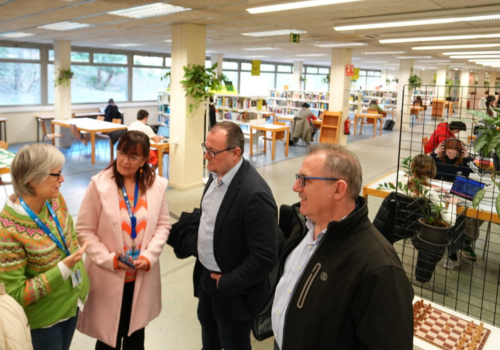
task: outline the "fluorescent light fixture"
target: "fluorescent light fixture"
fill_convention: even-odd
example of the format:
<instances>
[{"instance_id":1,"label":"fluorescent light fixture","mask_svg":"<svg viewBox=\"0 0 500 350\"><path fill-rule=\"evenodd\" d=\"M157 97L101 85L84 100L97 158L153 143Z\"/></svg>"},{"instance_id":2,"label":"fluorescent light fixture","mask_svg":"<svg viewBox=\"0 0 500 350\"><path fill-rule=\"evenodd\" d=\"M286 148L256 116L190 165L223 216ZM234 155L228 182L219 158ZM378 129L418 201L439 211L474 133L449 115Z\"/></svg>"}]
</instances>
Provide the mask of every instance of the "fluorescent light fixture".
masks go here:
<instances>
[{"instance_id":1,"label":"fluorescent light fixture","mask_svg":"<svg viewBox=\"0 0 500 350\"><path fill-rule=\"evenodd\" d=\"M465 52L447 52L441 53L444 55L467 55L486 54L500 54L500 51L469 51Z\"/></svg>"},{"instance_id":2,"label":"fluorescent light fixture","mask_svg":"<svg viewBox=\"0 0 500 350\"><path fill-rule=\"evenodd\" d=\"M362 63L366 64L370 64L383 63L387 63L387 61L366 61Z\"/></svg>"},{"instance_id":3,"label":"fluorescent light fixture","mask_svg":"<svg viewBox=\"0 0 500 350\"><path fill-rule=\"evenodd\" d=\"M370 55L384 55L399 54L403 54L407 52L403 51L392 51L390 52L364 52L361 54Z\"/></svg>"},{"instance_id":4,"label":"fluorescent light fixture","mask_svg":"<svg viewBox=\"0 0 500 350\"><path fill-rule=\"evenodd\" d=\"M343 26L333 27L336 31L346 31L382 28L388 28L408 26L417 26L424 25L443 24L461 22L481 21L488 20L496 20L500 19L500 14L495 14L493 15L473 16L465 17L445 18L431 19L415 20L405 21L391 22L377 23L365 24L347 25Z\"/></svg>"},{"instance_id":5,"label":"fluorescent light fixture","mask_svg":"<svg viewBox=\"0 0 500 350\"><path fill-rule=\"evenodd\" d=\"M451 60L420 60L417 62L423 62L436 63L440 63L451 62Z\"/></svg>"},{"instance_id":6,"label":"fluorescent light fixture","mask_svg":"<svg viewBox=\"0 0 500 350\"><path fill-rule=\"evenodd\" d=\"M455 68L453 69L457 71L458 69L459 68Z\"/></svg>"},{"instance_id":7,"label":"fluorescent light fixture","mask_svg":"<svg viewBox=\"0 0 500 350\"><path fill-rule=\"evenodd\" d=\"M111 44L111 46L120 47L130 47L137 46L141 46L144 44L134 43L124 43L122 44Z\"/></svg>"},{"instance_id":8,"label":"fluorescent light fixture","mask_svg":"<svg viewBox=\"0 0 500 350\"><path fill-rule=\"evenodd\" d=\"M248 58L265 58L270 56L245 56Z\"/></svg>"},{"instance_id":9,"label":"fluorescent light fixture","mask_svg":"<svg viewBox=\"0 0 500 350\"><path fill-rule=\"evenodd\" d=\"M461 35L447 36L425 37L404 38L388 39L384 39L378 41L383 44L394 43L417 42L426 41L437 41L460 40L483 39L500 38L500 34L475 34L471 35Z\"/></svg>"},{"instance_id":10,"label":"fluorescent light fixture","mask_svg":"<svg viewBox=\"0 0 500 350\"><path fill-rule=\"evenodd\" d=\"M42 29L55 30L62 31L78 29L85 28L91 26L89 24L73 22L64 21L64 22L53 23L47 25L39 26L36 28Z\"/></svg>"},{"instance_id":11,"label":"fluorescent light fixture","mask_svg":"<svg viewBox=\"0 0 500 350\"><path fill-rule=\"evenodd\" d=\"M251 8L247 9L248 12L252 14L265 13L269 12L282 11L296 9L329 5L333 5L338 4L350 2L361 1L363 0L312 0L310 1L304 1L288 3L283 4L266 6Z\"/></svg>"},{"instance_id":12,"label":"fluorescent light fixture","mask_svg":"<svg viewBox=\"0 0 500 350\"><path fill-rule=\"evenodd\" d=\"M459 59L478 58L476 59L485 58L500 58L500 55L459 55L457 56L450 56L451 59Z\"/></svg>"},{"instance_id":13,"label":"fluorescent light fixture","mask_svg":"<svg viewBox=\"0 0 500 350\"><path fill-rule=\"evenodd\" d=\"M243 50L250 51L267 51L278 50L282 50L282 48L270 47L262 47L260 48L243 48Z\"/></svg>"},{"instance_id":14,"label":"fluorescent light fixture","mask_svg":"<svg viewBox=\"0 0 500 350\"><path fill-rule=\"evenodd\" d=\"M355 42L349 42L345 43L340 43L322 44L317 44L313 46L325 48L346 47L363 46L369 45L365 43Z\"/></svg>"},{"instance_id":15,"label":"fluorescent light fixture","mask_svg":"<svg viewBox=\"0 0 500 350\"><path fill-rule=\"evenodd\" d=\"M173 41L170 39L166 39L168 40L164 40L164 42L170 43Z\"/></svg>"},{"instance_id":16,"label":"fluorescent light fixture","mask_svg":"<svg viewBox=\"0 0 500 350\"><path fill-rule=\"evenodd\" d=\"M282 30L267 31L255 32L245 33L241 33L241 35L257 37L270 36L289 35L290 33L301 34L306 33L308 32L294 29L284 29Z\"/></svg>"},{"instance_id":17,"label":"fluorescent light fixture","mask_svg":"<svg viewBox=\"0 0 500 350\"><path fill-rule=\"evenodd\" d=\"M299 54L294 56L303 57L320 57L329 56L326 54Z\"/></svg>"},{"instance_id":18,"label":"fluorescent light fixture","mask_svg":"<svg viewBox=\"0 0 500 350\"><path fill-rule=\"evenodd\" d=\"M34 35L35 34L30 33L18 32L9 32L1 34L0 35L1 37L8 38L19 38L26 37Z\"/></svg>"},{"instance_id":19,"label":"fluorescent light fixture","mask_svg":"<svg viewBox=\"0 0 500 350\"><path fill-rule=\"evenodd\" d=\"M496 47L500 47L500 44L467 44L465 45L446 45L430 46L414 47L411 49L416 50L437 50L452 49L473 48L483 48Z\"/></svg>"},{"instance_id":20,"label":"fluorescent light fixture","mask_svg":"<svg viewBox=\"0 0 500 350\"><path fill-rule=\"evenodd\" d=\"M433 57L431 56L400 56L395 58L400 59L422 59L429 58L429 59Z\"/></svg>"},{"instance_id":21,"label":"fluorescent light fixture","mask_svg":"<svg viewBox=\"0 0 500 350\"><path fill-rule=\"evenodd\" d=\"M397 63L388 63L384 65L388 66L398 66L401 64Z\"/></svg>"},{"instance_id":22,"label":"fluorescent light fixture","mask_svg":"<svg viewBox=\"0 0 500 350\"><path fill-rule=\"evenodd\" d=\"M108 14L121 16L133 18L146 18L158 16L167 15L179 12L190 11L192 8L186 8L178 6L171 5L163 3L153 3L155 4L144 5L116 11L108 12Z\"/></svg>"},{"instance_id":23,"label":"fluorescent light fixture","mask_svg":"<svg viewBox=\"0 0 500 350\"><path fill-rule=\"evenodd\" d=\"M481 63L487 63L496 62L500 62L500 59L495 59L483 60L472 59L468 60L468 62Z\"/></svg>"}]
</instances>

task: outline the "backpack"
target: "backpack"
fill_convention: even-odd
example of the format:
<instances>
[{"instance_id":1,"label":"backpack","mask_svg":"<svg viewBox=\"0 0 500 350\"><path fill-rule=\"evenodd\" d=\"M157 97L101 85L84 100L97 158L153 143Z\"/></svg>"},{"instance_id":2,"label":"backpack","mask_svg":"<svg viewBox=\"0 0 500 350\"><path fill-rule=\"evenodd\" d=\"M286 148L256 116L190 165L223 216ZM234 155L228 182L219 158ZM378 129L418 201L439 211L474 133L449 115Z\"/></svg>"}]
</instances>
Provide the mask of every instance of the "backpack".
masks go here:
<instances>
[{"instance_id":1,"label":"backpack","mask_svg":"<svg viewBox=\"0 0 500 350\"><path fill-rule=\"evenodd\" d=\"M386 130L392 131L395 125L395 122L393 120L389 119L387 119L384 123L383 129Z\"/></svg>"}]
</instances>

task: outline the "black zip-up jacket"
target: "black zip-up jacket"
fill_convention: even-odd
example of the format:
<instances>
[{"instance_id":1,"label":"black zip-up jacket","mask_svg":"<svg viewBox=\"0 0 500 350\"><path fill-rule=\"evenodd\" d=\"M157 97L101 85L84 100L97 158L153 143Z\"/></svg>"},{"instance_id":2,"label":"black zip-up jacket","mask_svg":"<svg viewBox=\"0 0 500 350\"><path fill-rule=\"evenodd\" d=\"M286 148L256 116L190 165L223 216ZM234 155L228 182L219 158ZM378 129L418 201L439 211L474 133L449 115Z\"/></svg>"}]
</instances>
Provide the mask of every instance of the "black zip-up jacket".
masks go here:
<instances>
[{"instance_id":1,"label":"black zip-up jacket","mask_svg":"<svg viewBox=\"0 0 500 350\"><path fill-rule=\"evenodd\" d=\"M358 196L357 208L343 220L329 223L325 237L308 263L295 288L286 313L282 350L306 349L311 350L349 350L353 349L402 350L411 350L413 346L413 317L412 302L414 294L408 278L393 247L375 228L369 221L366 201ZM299 219L280 257L279 277L282 275L287 256L298 244L307 232L305 225Z\"/></svg>"}]
</instances>

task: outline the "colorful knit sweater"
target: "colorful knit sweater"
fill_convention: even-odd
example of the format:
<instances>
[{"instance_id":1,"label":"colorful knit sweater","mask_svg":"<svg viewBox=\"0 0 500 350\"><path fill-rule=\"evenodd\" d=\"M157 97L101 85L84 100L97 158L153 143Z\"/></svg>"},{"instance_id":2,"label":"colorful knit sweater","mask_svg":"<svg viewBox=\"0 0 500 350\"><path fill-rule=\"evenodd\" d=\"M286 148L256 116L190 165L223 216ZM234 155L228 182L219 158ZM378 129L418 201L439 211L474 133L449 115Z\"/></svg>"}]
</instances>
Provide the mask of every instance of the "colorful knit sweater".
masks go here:
<instances>
[{"instance_id":1,"label":"colorful knit sweater","mask_svg":"<svg viewBox=\"0 0 500 350\"><path fill-rule=\"evenodd\" d=\"M7 293L13 297L24 309L31 329L35 329L50 326L59 321L76 315L78 298L85 302L89 289L89 280L82 261L76 264L71 270L80 270L82 277L82 281L77 287L73 288L71 278L64 280L57 264L67 256L37 225L28 215L22 215L7 204L0 214L0 282L5 284ZM78 243L72 220L63 197L59 197L49 201L58 218L71 254L78 250ZM53 220L50 216L46 204L38 216L49 228L53 234L60 239L60 235Z\"/></svg>"}]
</instances>

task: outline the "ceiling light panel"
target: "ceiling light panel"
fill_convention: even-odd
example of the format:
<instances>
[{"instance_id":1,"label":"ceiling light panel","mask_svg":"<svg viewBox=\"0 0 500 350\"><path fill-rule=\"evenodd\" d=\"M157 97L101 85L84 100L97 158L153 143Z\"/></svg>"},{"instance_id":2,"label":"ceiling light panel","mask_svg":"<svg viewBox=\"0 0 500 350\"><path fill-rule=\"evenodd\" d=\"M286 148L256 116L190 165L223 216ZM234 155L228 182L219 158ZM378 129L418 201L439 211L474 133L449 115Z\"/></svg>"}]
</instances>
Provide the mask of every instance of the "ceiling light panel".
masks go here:
<instances>
[{"instance_id":1,"label":"ceiling light panel","mask_svg":"<svg viewBox=\"0 0 500 350\"><path fill-rule=\"evenodd\" d=\"M326 54L299 54L294 56L303 57L316 57L329 56Z\"/></svg>"},{"instance_id":2,"label":"ceiling light panel","mask_svg":"<svg viewBox=\"0 0 500 350\"><path fill-rule=\"evenodd\" d=\"M452 49L473 48L483 48L496 47L500 47L500 44L467 44L465 45L446 45L430 46L414 47L411 49L416 50L437 50Z\"/></svg>"},{"instance_id":3,"label":"ceiling light panel","mask_svg":"<svg viewBox=\"0 0 500 350\"><path fill-rule=\"evenodd\" d=\"M422 59L429 58L429 59L433 57L431 56L400 56L395 58L400 59Z\"/></svg>"},{"instance_id":4,"label":"ceiling light panel","mask_svg":"<svg viewBox=\"0 0 500 350\"><path fill-rule=\"evenodd\" d=\"M115 11L109 12L108 14L121 16L133 18L146 18L160 16L169 15L175 13L187 11L191 11L191 8L186 8L163 3L156 3L152 4L141 6Z\"/></svg>"},{"instance_id":5,"label":"ceiling light panel","mask_svg":"<svg viewBox=\"0 0 500 350\"><path fill-rule=\"evenodd\" d=\"M317 44L313 46L325 48L346 47L365 46L369 44L363 43L355 42L352 42L348 43L340 43L322 44Z\"/></svg>"},{"instance_id":6,"label":"ceiling light panel","mask_svg":"<svg viewBox=\"0 0 500 350\"><path fill-rule=\"evenodd\" d=\"M304 1L275 5L265 6L246 9L249 13L254 14L272 12L306 8L313 7L338 4L352 2L361 1L363 0L313 0L309 1Z\"/></svg>"},{"instance_id":7,"label":"ceiling light panel","mask_svg":"<svg viewBox=\"0 0 500 350\"><path fill-rule=\"evenodd\" d=\"M144 44L134 43L124 43L122 44L111 44L111 46L120 47L130 47L137 46L141 46Z\"/></svg>"},{"instance_id":8,"label":"ceiling light panel","mask_svg":"<svg viewBox=\"0 0 500 350\"><path fill-rule=\"evenodd\" d=\"M500 14L492 14L494 15L473 16L448 18L430 19L414 20L408 21L386 22L382 23L362 24L332 27L337 31L373 29L382 28L388 28L408 26L415 26L428 25L443 24L461 22L481 21L488 20L496 20L500 19Z\"/></svg>"},{"instance_id":9,"label":"ceiling light panel","mask_svg":"<svg viewBox=\"0 0 500 350\"><path fill-rule=\"evenodd\" d=\"M39 26L36 28L43 29L62 31L79 29L84 28L92 26L91 25L83 23L71 22L66 21L62 22L54 23L42 26Z\"/></svg>"},{"instance_id":10,"label":"ceiling light panel","mask_svg":"<svg viewBox=\"0 0 500 350\"><path fill-rule=\"evenodd\" d=\"M435 63L439 63L452 62L449 60L420 60L417 62L422 62Z\"/></svg>"},{"instance_id":11,"label":"ceiling light panel","mask_svg":"<svg viewBox=\"0 0 500 350\"><path fill-rule=\"evenodd\" d=\"M267 31L257 32L245 33L241 33L241 35L257 37L270 36L289 35L290 33L299 34L303 34L308 32L294 29L284 29L282 30Z\"/></svg>"},{"instance_id":12,"label":"ceiling light panel","mask_svg":"<svg viewBox=\"0 0 500 350\"><path fill-rule=\"evenodd\" d=\"M471 58L469 59L476 58L478 59L483 58L500 58L500 55L458 55L456 56L450 56L451 59L466 59Z\"/></svg>"},{"instance_id":13,"label":"ceiling light panel","mask_svg":"<svg viewBox=\"0 0 500 350\"><path fill-rule=\"evenodd\" d=\"M486 54L500 54L500 51L468 51L466 52L443 52L442 54L447 56L454 55L467 55Z\"/></svg>"},{"instance_id":14,"label":"ceiling light panel","mask_svg":"<svg viewBox=\"0 0 500 350\"><path fill-rule=\"evenodd\" d=\"M243 50L252 51L267 51L278 50L282 50L282 48L270 47L262 47L260 48L243 48Z\"/></svg>"},{"instance_id":15,"label":"ceiling light panel","mask_svg":"<svg viewBox=\"0 0 500 350\"><path fill-rule=\"evenodd\" d=\"M403 54L407 52L403 51L392 51L390 52L363 52L363 54L368 55L384 55L399 54Z\"/></svg>"},{"instance_id":16,"label":"ceiling light panel","mask_svg":"<svg viewBox=\"0 0 500 350\"><path fill-rule=\"evenodd\" d=\"M21 38L30 36L35 35L31 33L17 32L9 32L7 33L0 34L0 37L9 38Z\"/></svg>"},{"instance_id":17,"label":"ceiling light panel","mask_svg":"<svg viewBox=\"0 0 500 350\"><path fill-rule=\"evenodd\" d=\"M425 37L404 38L390 39L382 39L378 41L383 44L394 43L417 42L426 41L437 41L460 40L484 39L500 38L500 34L474 34L472 35L461 35L447 36Z\"/></svg>"}]
</instances>

